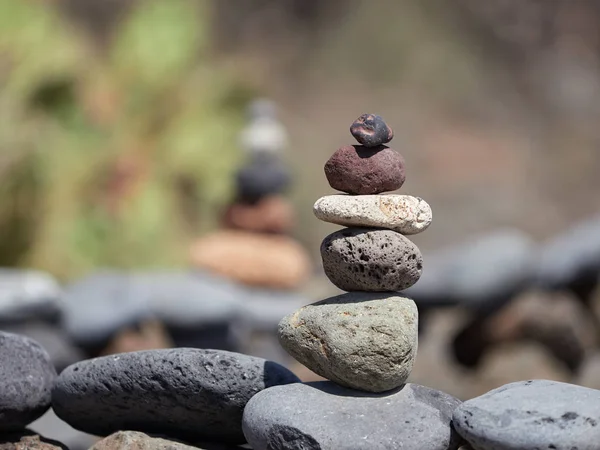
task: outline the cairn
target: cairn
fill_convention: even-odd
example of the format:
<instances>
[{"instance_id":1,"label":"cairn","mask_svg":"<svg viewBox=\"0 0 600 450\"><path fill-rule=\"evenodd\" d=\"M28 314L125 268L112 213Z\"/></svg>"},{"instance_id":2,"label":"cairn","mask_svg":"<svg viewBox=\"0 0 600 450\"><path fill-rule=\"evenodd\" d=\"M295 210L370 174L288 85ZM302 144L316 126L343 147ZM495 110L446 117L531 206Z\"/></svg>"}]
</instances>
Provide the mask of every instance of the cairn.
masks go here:
<instances>
[{"instance_id":1,"label":"cairn","mask_svg":"<svg viewBox=\"0 0 600 450\"><path fill-rule=\"evenodd\" d=\"M378 115L364 114L351 125L351 133L361 145L348 145L337 150L325 164L325 173L331 187L346 194L322 196L314 205L314 213L318 219L348 227L332 233L324 239L320 248L325 274L334 285L349 293L326 299L304 307L283 319L279 326L279 342L294 358L314 372L342 386L368 392L383 392L402 386L410 375L417 351L418 314L415 302L396 293L417 283L423 269L422 257L418 247L404 236L423 232L432 222L432 211L423 199L406 195L381 194L401 188L405 180L405 161L399 153L384 145L393 139L393 131Z\"/></svg>"}]
</instances>

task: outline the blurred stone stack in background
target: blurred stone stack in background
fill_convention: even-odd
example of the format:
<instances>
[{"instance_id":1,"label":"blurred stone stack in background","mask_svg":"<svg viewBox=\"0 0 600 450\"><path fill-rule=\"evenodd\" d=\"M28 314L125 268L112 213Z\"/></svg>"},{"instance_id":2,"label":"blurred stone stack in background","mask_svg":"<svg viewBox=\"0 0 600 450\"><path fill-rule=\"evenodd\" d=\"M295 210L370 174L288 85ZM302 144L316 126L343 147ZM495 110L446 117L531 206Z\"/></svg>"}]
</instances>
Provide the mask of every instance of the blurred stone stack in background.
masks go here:
<instances>
[{"instance_id":1,"label":"blurred stone stack in background","mask_svg":"<svg viewBox=\"0 0 600 450\"><path fill-rule=\"evenodd\" d=\"M243 164L236 173L234 198L221 214L221 229L197 240L191 250L192 263L198 269L228 279L245 287L239 294L242 299L242 309L232 330L236 333L236 341L242 345L242 352L283 362L288 358L276 344L275 332L279 317L308 302L296 293L311 277L311 263L307 251L291 236L295 223L294 205L285 197L292 183L292 176L283 156L288 146L288 137L285 129L277 118L275 103L265 99L257 99L249 105L249 121L241 134L240 145L244 154Z\"/></svg>"}]
</instances>

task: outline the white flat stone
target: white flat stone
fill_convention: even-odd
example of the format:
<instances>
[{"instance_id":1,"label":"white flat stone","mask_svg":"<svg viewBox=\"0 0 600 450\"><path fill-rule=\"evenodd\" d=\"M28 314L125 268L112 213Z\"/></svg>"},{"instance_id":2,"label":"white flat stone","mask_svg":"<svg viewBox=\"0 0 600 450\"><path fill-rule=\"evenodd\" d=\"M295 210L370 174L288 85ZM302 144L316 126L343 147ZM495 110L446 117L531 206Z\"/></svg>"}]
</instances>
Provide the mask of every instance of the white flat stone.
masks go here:
<instances>
[{"instance_id":1,"label":"white flat stone","mask_svg":"<svg viewBox=\"0 0 600 450\"><path fill-rule=\"evenodd\" d=\"M432 223L432 209L423 199L407 195L392 195L330 195L322 197L314 204L313 211L316 217L323 221L350 227L375 227L389 229L407 235L416 234L425 230Z\"/></svg>"}]
</instances>

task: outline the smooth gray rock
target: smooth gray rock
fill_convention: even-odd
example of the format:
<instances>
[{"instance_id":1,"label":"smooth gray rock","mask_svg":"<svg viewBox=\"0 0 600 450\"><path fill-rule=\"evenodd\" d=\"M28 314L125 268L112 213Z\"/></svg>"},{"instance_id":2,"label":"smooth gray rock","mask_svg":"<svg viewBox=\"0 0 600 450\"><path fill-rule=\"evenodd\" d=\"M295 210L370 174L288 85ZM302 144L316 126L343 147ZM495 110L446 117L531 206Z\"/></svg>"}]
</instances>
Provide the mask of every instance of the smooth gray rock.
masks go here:
<instances>
[{"instance_id":1,"label":"smooth gray rock","mask_svg":"<svg viewBox=\"0 0 600 450\"><path fill-rule=\"evenodd\" d=\"M256 394L247 404L243 418L243 431L253 450L298 450L302 449L337 450L383 450L393 449L416 450L453 450L458 448L461 440L451 425L452 411L460 404L459 400L445 393L415 384L407 384L403 388L388 394L368 394L340 387L330 381L274 387Z\"/></svg>"},{"instance_id":2,"label":"smooth gray rock","mask_svg":"<svg viewBox=\"0 0 600 450\"><path fill-rule=\"evenodd\" d=\"M105 436L123 429L166 435L191 442L204 440L235 444L244 442L241 426L242 412L248 400L262 389L281 384L299 382L298 378L284 367L263 359L225 351L178 348L127 353L92 359L72 365L60 374L52 392L52 406L57 415L78 430L97 435Z\"/></svg>"},{"instance_id":3,"label":"smooth gray rock","mask_svg":"<svg viewBox=\"0 0 600 450\"><path fill-rule=\"evenodd\" d=\"M453 422L456 429L472 446L476 450L532 450L543 449L566 450L597 450L600 446L600 391L565 383L545 380L531 380L511 383L496 389L462 404L453 412Z\"/></svg>"},{"instance_id":4,"label":"smooth gray rock","mask_svg":"<svg viewBox=\"0 0 600 450\"><path fill-rule=\"evenodd\" d=\"M36 342L24 336L4 332L0 332L0 380L0 428L1 432L20 430L46 412L50 406L52 386L56 377L56 372L46 351Z\"/></svg>"},{"instance_id":5,"label":"smooth gray rock","mask_svg":"<svg viewBox=\"0 0 600 450\"><path fill-rule=\"evenodd\" d=\"M46 273L38 271L7 268L1 268L0 273L0 322L8 323L25 321L33 319L54 320L59 317L62 311L62 290L58 283L53 277Z\"/></svg>"},{"instance_id":6,"label":"smooth gray rock","mask_svg":"<svg viewBox=\"0 0 600 450\"><path fill-rule=\"evenodd\" d=\"M146 304L151 314L157 318L168 327L183 328L191 328L206 324L225 323L230 321L238 312L242 304L237 285L221 277L200 271L155 271L136 272L131 274L129 295Z\"/></svg>"},{"instance_id":7,"label":"smooth gray rock","mask_svg":"<svg viewBox=\"0 0 600 450\"><path fill-rule=\"evenodd\" d=\"M538 262L535 243L528 235L518 230L507 228L473 237L461 243L449 247L431 255L425 255L427 268L415 285L406 290L405 294L413 298L421 306L445 306L461 304L471 309L483 312L491 311L503 305L517 293L533 283Z\"/></svg>"},{"instance_id":8,"label":"smooth gray rock","mask_svg":"<svg viewBox=\"0 0 600 450\"><path fill-rule=\"evenodd\" d=\"M279 326L279 342L294 358L314 372L343 386L371 392L382 392L397 388L405 382L411 372L417 352L418 332L418 313L415 303L410 299L379 293L353 292L334 297L306 306L282 319Z\"/></svg>"},{"instance_id":9,"label":"smooth gray rock","mask_svg":"<svg viewBox=\"0 0 600 450\"><path fill-rule=\"evenodd\" d=\"M597 280L600 270L600 215L596 215L575 225L544 245L540 253L540 262L537 277L539 283L545 288L563 288L575 282L582 277L587 277L591 272Z\"/></svg>"},{"instance_id":10,"label":"smooth gray rock","mask_svg":"<svg viewBox=\"0 0 600 450\"><path fill-rule=\"evenodd\" d=\"M330 281L340 289L347 291L398 291L408 288L418 281L423 270L423 259L417 246L404 236L394 231L370 228L346 228L328 235L323 241L320 250L325 272Z\"/></svg>"},{"instance_id":11,"label":"smooth gray rock","mask_svg":"<svg viewBox=\"0 0 600 450\"><path fill-rule=\"evenodd\" d=\"M63 324L68 336L78 345L85 347L92 347L101 346L105 343L119 330L141 322L152 316L145 297L137 295L131 295L131 282L129 274L113 270L102 270L83 278L65 287L65 312Z\"/></svg>"}]
</instances>

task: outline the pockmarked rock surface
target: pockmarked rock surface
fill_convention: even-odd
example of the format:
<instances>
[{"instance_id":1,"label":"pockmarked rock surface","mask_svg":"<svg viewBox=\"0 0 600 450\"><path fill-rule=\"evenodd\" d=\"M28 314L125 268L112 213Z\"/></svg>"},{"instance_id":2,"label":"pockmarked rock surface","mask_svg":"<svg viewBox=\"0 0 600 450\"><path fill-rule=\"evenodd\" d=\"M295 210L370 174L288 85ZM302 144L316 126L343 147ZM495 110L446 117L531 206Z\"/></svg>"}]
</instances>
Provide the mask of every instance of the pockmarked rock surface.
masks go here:
<instances>
[{"instance_id":1,"label":"pockmarked rock surface","mask_svg":"<svg viewBox=\"0 0 600 450\"><path fill-rule=\"evenodd\" d=\"M329 381L274 387L259 393L250 400L244 412L243 423L244 434L254 450L289 450L308 449L331 450L383 450L393 449L416 450L455 450L460 446L461 439L451 426L452 411L461 403L457 399L443 392L414 384L409 384L388 394L372 394L346 389Z\"/></svg>"},{"instance_id":2,"label":"pockmarked rock surface","mask_svg":"<svg viewBox=\"0 0 600 450\"><path fill-rule=\"evenodd\" d=\"M266 235L235 230L226 230L216 232L202 238L193 244L191 251L191 260L196 267L251 286L268 287L278 289L289 289L296 288L309 277L310 267L310 260L306 251L298 242L286 236Z\"/></svg>"},{"instance_id":3,"label":"pockmarked rock surface","mask_svg":"<svg viewBox=\"0 0 600 450\"><path fill-rule=\"evenodd\" d=\"M240 449L240 447L223 445L202 445L200 446L195 443L191 446L174 440L151 436L144 433L133 431L120 431L110 435L96 443L88 450L233 450Z\"/></svg>"},{"instance_id":4,"label":"pockmarked rock surface","mask_svg":"<svg viewBox=\"0 0 600 450\"><path fill-rule=\"evenodd\" d=\"M385 146L372 147L356 146L344 146L337 150L326 163L324 169L327 180L332 188L353 195L362 195L377 194L397 190L402 186L406 178L404 158L397 152Z\"/></svg>"},{"instance_id":5,"label":"pockmarked rock surface","mask_svg":"<svg viewBox=\"0 0 600 450\"><path fill-rule=\"evenodd\" d=\"M418 312L415 303L410 299L378 293L352 292L327 299L304 307L282 319L279 325L279 339L282 346L297 360L315 373L346 387L372 392L382 392L397 388L404 383L410 374L417 353L418 335Z\"/></svg>"},{"instance_id":6,"label":"pockmarked rock surface","mask_svg":"<svg viewBox=\"0 0 600 450\"><path fill-rule=\"evenodd\" d=\"M0 450L71 450L60 442L46 438L26 430L22 430L4 434L4 432L0 437Z\"/></svg>"},{"instance_id":7,"label":"pockmarked rock surface","mask_svg":"<svg viewBox=\"0 0 600 450\"><path fill-rule=\"evenodd\" d=\"M328 195L320 198L314 205L313 210L316 217L323 221L350 227L375 227L389 229L405 235L417 234L428 228L432 221L432 211L430 206L421 198L405 195L365 195L361 196L339 195Z\"/></svg>"},{"instance_id":8,"label":"pockmarked rock surface","mask_svg":"<svg viewBox=\"0 0 600 450\"><path fill-rule=\"evenodd\" d=\"M467 401L458 407L453 414L453 422L457 430L472 446L476 450L528 450L543 449L566 450L597 450L600 444L600 391L566 383L544 380L531 380L511 383L491 391L481 396Z\"/></svg>"},{"instance_id":9,"label":"pockmarked rock surface","mask_svg":"<svg viewBox=\"0 0 600 450\"><path fill-rule=\"evenodd\" d=\"M423 260L420 251L417 246L404 236L395 231L369 228L346 228L328 235L323 241L320 250L325 273L331 282L341 290L350 291L399 291L414 285L419 279L423 270Z\"/></svg>"},{"instance_id":10,"label":"pockmarked rock surface","mask_svg":"<svg viewBox=\"0 0 600 450\"><path fill-rule=\"evenodd\" d=\"M38 343L26 337L0 331L0 378L2 382L0 386L0 432L20 430L45 413L50 406L51 398L51 389L56 377L56 372L48 354Z\"/></svg>"},{"instance_id":11,"label":"pockmarked rock surface","mask_svg":"<svg viewBox=\"0 0 600 450\"><path fill-rule=\"evenodd\" d=\"M385 122L381 116L372 114L363 114L353 122L350 128L351 133L356 140L361 144L367 147L372 147L381 145L390 142L394 136L393 131Z\"/></svg>"},{"instance_id":12,"label":"pockmarked rock surface","mask_svg":"<svg viewBox=\"0 0 600 450\"><path fill-rule=\"evenodd\" d=\"M60 374L52 392L52 405L56 414L76 429L95 435L105 436L123 429L167 435L172 438L190 441L209 441L235 444L244 442L241 426L243 409L250 398L263 389L281 384L299 382L298 378L282 366L263 359L226 351L180 348L174 349L142 351L96 358L72 365Z\"/></svg>"}]
</instances>

